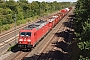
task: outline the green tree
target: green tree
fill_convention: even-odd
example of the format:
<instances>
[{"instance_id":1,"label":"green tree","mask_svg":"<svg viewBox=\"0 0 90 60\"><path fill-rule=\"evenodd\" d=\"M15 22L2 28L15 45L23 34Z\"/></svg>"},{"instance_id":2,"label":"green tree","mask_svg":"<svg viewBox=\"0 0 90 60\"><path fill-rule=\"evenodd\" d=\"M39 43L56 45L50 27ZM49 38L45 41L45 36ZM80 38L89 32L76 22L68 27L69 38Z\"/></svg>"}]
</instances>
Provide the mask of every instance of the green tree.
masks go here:
<instances>
[{"instance_id":1,"label":"green tree","mask_svg":"<svg viewBox=\"0 0 90 60\"><path fill-rule=\"evenodd\" d=\"M89 37L90 37L90 30L89 30L90 29L90 14L89 13L90 13L89 7L90 7L90 0L84 0L82 1L82 0L78 0L77 4L76 5L75 15L76 17L74 22L75 22L75 31L76 31L77 40L79 40L78 45L81 50L81 55L80 56L82 56L82 58L80 57L80 59L90 59L90 56L89 55L90 55L90 52L89 52L90 51L90 38ZM82 52L83 52L83 53ZM84 58L83 58L84 57Z\"/></svg>"},{"instance_id":2,"label":"green tree","mask_svg":"<svg viewBox=\"0 0 90 60\"><path fill-rule=\"evenodd\" d=\"M61 9L62 5L64 7L62 8L67 7L69 6L69 2L63 2L63 4L60 2L55 2L57 1L51 2L43 2L45 1L42 2L34 1L31 3L28 2L28 0L19 0L16 2L15 0L11 0L7 1L8 0L3 1L5 0L0 0L0 24L3 28L3 24L5 27L9 24L9 25L15 22L13 20L13 15L16 14L17 15L16 19L18 23L19 21L18 26L20 22L21 24L24 20L24 23L27 19L28 18L38 16L42 16L48 13L56 11Z\"/></svg>"}]
</instances>

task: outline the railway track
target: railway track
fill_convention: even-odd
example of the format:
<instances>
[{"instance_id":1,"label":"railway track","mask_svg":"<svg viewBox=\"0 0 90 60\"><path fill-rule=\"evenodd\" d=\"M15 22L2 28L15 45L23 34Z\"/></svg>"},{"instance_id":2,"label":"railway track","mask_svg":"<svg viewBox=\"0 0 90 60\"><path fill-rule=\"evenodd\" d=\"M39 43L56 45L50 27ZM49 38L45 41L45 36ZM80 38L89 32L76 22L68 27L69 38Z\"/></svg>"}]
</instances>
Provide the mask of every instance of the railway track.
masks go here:
<instances>
[{"instance_id":1,"label":"railway track","mask_svg":"<svg viewBox=\"0 0 90 60\"><path fill-rule=\"evenodd\" d=\"M20 51L16 56L11 59L12 60L21 60L30 52L24 52Z\"/></svg>"},{"instance_id":2,"label":"railway track","mask_svg":"<svg viewBox=\"0 0 90 60\"><path fill-rule=\"evenodd\" d=\"M51 42L54 40L55 42L54 38L55 39L57 40L59 38L56 39L54 35L52 39L51 37L51 39L47 45L48 46L44 46L46 47L39 53L47 53L49 52L48 51L56 49L53 47L55 46L52 46L50 47ZM50 59L49 58L52 54L53 53L49 53L49 55L45 56L44 59L46 57L46 60ZM41 55L35 60L42 60L43 55ZM50 49L51 50L46 50L46 49ZM58 29L58 31L59 31L59 30ZM60 40L61 40L61 39L60 38Z\"/></svg>"},{"instance_id":3,"label":"railway track","mask_svg":"<svg viewBox=\"0 0 90 60\"><path fill-rule=\"evenodd\" d=\"M42 17L38 19L26 24L19 27L18 26L16 30L13 28L12 30L5 32L7 33L1 34L0 35L0 48L1 48L5 45L13 41L13 39L14 41L17 36L18 39L19 34L18 34L20 29L21 29L29 25L30 24L31 24L39 20L40 19L44 19L52 15L57 13L58 12L51 14L47 16ZM16 36L15 35L16 33Z\"/></svg>"},{"instance_id":4,"label":"railway track","mask_svg":"<svg viewBox=\"0 0 90 60\"><path fill-rule=\"evenodd\" d=\"M58 42L62 42L64 40L62 39L64 38L55 36L52 40L52 41L42 53L47 53L49 54L44 56L45 57L47 57L44 59L48 60L52 60L53 58L53 56L56 50L57 50L65 54L69 53L65 51L62 50L64 49L58 48L54 45L57 45ZM65 30L68 28L64 27L63 26L62 30L66 31ZM42 60L43 58L42 59L43 56L42 56L37 60ZM57 31L60 32L61 32L61 30L61 29ZM66 60L65 58L64 60Z\"/></svg>"},{"instance_id":5,"label":"railway track","mask_svg":"<svg viewBox=\"0 0 90 60\"><path fill-rule=\"evenodd\" d=\"M22 28L17 28L17 31L11 31L7 34L1 36L0 39L1 40L0 43L0 48L4 47L6 44L10 44L10 42L15 41L15 38L18 38L19 34L18 35L19 32L18 31L23 28L27 26L28 24L21 27ZM10 36L8 38L4 39L1 37L5 37L3 36ZM14 33L16 32L16 37ZM11 34L12 34L12 35L11 36Z\"/></svg>"},{"instance_id":6,"label":"railway track","mask_svg":"<svg viewBox=\"0 0 90 60\"><path fill-rule=\"evenodd\" d=\"M55 34L53 37L49 39L49 41L45 46L40 53L48 53L51 49L53 51L57 48L51 44L54 42L61 41L64 39L59 37L58 38ZM46 56L42 55L40 55L34 60L42 60L44 56L45 60L50 60L50 58L53 54L54 53L50 53ZM62 24L58 29L56 33L58 33L62 31L63 30L64 32L67 28ZM45 59L45 57L46 57L46 58Z\"/></svg>"}]
</instances>

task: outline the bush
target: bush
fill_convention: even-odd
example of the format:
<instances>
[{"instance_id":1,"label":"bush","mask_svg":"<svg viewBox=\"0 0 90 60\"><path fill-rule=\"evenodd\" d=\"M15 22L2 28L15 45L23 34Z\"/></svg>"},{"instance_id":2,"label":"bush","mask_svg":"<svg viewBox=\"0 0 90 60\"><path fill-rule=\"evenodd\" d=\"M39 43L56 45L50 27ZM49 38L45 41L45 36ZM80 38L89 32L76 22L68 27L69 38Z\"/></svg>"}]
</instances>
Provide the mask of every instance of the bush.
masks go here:
<instances>
[{"instance_id":1,"label":"bush","mask_svg":"<svg viewBox=\"0 0 90 60\"><path fill-rule=\"evenodd\" d=\"M3 30L7 30L10 29L10 25L8 24L4 25L3 26Z\"/></svg>"}]
</instances>

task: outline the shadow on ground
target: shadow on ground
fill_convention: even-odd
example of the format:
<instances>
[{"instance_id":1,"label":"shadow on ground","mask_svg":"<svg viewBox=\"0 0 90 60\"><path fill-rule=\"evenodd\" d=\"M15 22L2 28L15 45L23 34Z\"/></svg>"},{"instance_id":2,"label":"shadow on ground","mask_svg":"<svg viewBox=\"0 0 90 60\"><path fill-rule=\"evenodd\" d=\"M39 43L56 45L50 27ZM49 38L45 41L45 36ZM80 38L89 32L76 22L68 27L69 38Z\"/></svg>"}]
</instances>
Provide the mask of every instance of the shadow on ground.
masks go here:
<instances>
[{"instance_id":1,"label":"shadow on ground","mask_svg":"<svg viewBox=\"0 0 90 60\"><path fill-rule=\"evenodd\" d=\"M39 55L34 55L30 57L26 57L22 59L24 60L65 60L65 54L64 54L58 50L54 51L50 51L47 53L42 53ZM53 55L52 56L50 55L52 52ZM42 58L39 58L40 57ZM37 59L37 58L38 58L39 59Z\"/></svg>"}]
</instances>

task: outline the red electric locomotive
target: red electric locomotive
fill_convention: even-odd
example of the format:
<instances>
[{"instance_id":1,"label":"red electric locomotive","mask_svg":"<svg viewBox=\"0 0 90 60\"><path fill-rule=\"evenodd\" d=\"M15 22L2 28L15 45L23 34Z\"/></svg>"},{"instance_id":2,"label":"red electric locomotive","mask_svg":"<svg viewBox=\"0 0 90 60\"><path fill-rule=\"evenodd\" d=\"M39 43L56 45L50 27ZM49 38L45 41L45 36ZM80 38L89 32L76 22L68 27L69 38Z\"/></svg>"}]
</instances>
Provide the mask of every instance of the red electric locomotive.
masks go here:
<instances>
[{"instance_id":1,"label":"red electric locomotive","mask_svg":"<svg viewBox=\"0 0 90 60\"><path fill-rule=\"evenodd\" d=\"M49 26L48 22L46 21L41 20L37 22L28 26L21 30L20 31L18 43L18 47L23 48L29 48L33 47L38 40L39 39L47 32L48 32Z\"/></svg>"}]
</instances>

